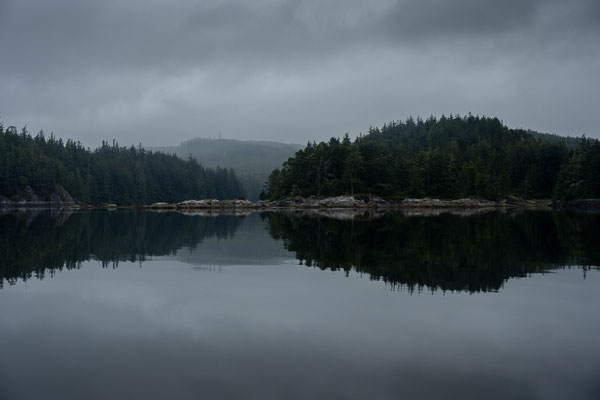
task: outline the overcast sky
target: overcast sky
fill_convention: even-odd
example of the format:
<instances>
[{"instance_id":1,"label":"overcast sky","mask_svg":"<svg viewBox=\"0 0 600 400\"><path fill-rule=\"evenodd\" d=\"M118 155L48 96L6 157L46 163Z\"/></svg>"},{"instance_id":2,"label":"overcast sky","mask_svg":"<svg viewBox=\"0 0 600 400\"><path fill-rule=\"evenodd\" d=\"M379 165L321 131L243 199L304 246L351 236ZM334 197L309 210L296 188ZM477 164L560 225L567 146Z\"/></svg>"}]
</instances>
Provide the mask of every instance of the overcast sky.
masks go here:
<instances>
[{"instance_id":1,"label":"overcast sky","mask_svg":"<svg viewBox=\"0 0 600 400\"><path fill-rule=\"evenodd\" d=\"M370 126L410 116L424 116L454 113L497 116L510 126L563 134L599 137L600 91L600 0L369 0L207 0L203 1L115 0L0 0L0 120L7 125L28 126L31 131L53 131L60 137L77 139L92 147L102 140L115 138L122 144L168 145L197 136L273 140L299 143L366 131Z\"/></svg>"}]
</instances>

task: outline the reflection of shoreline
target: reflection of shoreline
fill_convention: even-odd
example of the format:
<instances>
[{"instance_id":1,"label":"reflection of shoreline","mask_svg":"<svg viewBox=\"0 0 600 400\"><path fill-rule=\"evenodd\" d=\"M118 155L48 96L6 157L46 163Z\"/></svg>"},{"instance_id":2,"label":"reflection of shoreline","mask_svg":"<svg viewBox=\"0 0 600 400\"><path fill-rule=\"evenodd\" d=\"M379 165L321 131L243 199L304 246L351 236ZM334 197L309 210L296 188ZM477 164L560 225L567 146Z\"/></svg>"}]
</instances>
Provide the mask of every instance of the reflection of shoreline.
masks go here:
<instances>
[{"instance_id":1,"label":"reflection of shoreline","mask_svg":"<svg viewBox=\"0 0 600 400\"><path fill-rule=\"evenodd\" d=\"M111 210L118 209L149 210L191 210L214 211L271 211L305 209L316 209L321 210L332 209L395 210L418 209L508 209L516 208L525 209L549 209L550 200L509 200L495 201L473 198L448 199L430 198L411 198L400 200L385 200L377 196L369 195L361 196L343 196L319 198L315 197L298 197L275 200L263 200L256 202L252 202L245 199L229 200L206 199L198 200L188 200L177 203L160 202L142 205L108 204L87 204L31 202L0 202L0 208L61 208L68 207L78 209L107 209ZM587 204L591 201L587 200L583 204Z\"/></svg>"},{"instance_id":2,"label":"reflection of shoreline","mask_svg":"<svg viewBox=\"0 0 600 400\"><path fill-rule=\"evenodd\" d=\"M331 208L327 209L277 209L260 211L264 213L274 212L287 215L302 216L317 216L343 220L353 219L357 217L366 218L379 218L388 215L419 216L438 216L446 214L461 216L468 216L482 214L492 212L499 212L506 213L507 209L489 208L465 208L447 209L418 208L396 209L364 209Z\"/></svg>"},{"instance_id":3,"label":"reflection of shoreline","mask_svg":"<svg viewBox=\"0 0 600 400\"><path fill-rule=\"evenodd\" d=\"M177 213L182 215L194 217L194 216L207 217L230 216L240 217L244 217L248 216L257 212L258 211L244 210L175 210L146 210L149 212L170 212Z\"/></svg>"},{"instance_id":4,"label":"reflection of shoreline","mask_svg":"<svg viewBox=\"0 0 600 400\"><path fill-rule=\"evenodd\" d=\"M431 208L427 207L393 208L306 208L278 207L255 209L236 208L226 209L221 208L187 209L139 209L123 207L118 209L104 208L92 208L94 209L63 207L0 207L0 217L8 214L27 215L30 221L42 213L48 212L53 216L65 220L74 213L99 212L109 211L150 213L161 214L175 214L193 217L208 217L231 216L243 218L255 214L277 213L295 216L316 216L342 220L348 220L356 218L378 218L388 215L400 215L410 217L435 217L444 215L471 216L489 213L516 214L529 211L524 208L499 208L495 207L459 208ZM599 214L600 210L588 209L574 209L568 211L579 214ZM549 209L540 211L557 212L562 212Z\"/></svg>"},{"instance_id":5,"label":"reflection of shoreline","mask_svg":"<svg viewBox=\"0 0 600 400\"><path fill-rule=\"evenodd\" d=\"M534 211L520 208L428 208L416 208L376 209L326 208L280 208L249 210L237 210L233 209L229 210L195 210L191 209L185 210L146 210L149 212L166 212L177 213L189 216L201 216L208 217L227 216L246 217L253 214L264 215L262 214L276 213L285 215L300 216L317 216L343 220L353 219L358 217L365 218L379 218L388 215L400 215L410 217L435 217L444 215L465 216L465 217L491 213L498 213L510 215ZM598 214L600 211L596 210L588 210L578 209L569 211L579 214ZM546 212L553 213L553 210L539 210Z\"/></svg>"},{"instance_id":6,"label":"reflection of shoreline","mask_svg":"<svg viewBox=\"0 0 600 400\"><path fill-rule=\"evenodd\" d=\"M24 226L28 227L36 218L45 213L48 213L54 221L57 226L63 225L71 216L76 210L69 208L29 208L18 207L14 208L0 208L0 218L10 215L18 216L24 219Z\"/></svg>"},{"instance_id":7,"label":"reflection of shoreline","mask_svg":"<svg viewBox=\"0 0 600 400\"><path fill-rule=\"evenodd\" d=\"M365 274L374 280L381 280L393 288L403 287L411 291L426 288L433 290L478 292L499 291L507 280L580 264L584 271L600 267L600 253L596 241L600 234L600 214L513 210L464 214L442 212L433 214L427 209L424 214L399 212L363 217L350 214L345 218L309 213L266 213L270 236L282 240L286 249L293 252L301 264L322 269L352 271Z\"/></svg>"},{"instance_id":8,"label":"reflection of shoreline","mask_svg":"<svg viewBox=\"0 0 600 400\"><path fill-rule=\"evenodd\" d=\"M343 220L353 219L358 217L365 218L379 218L386 215L421 216L439 216L444 214L462 216L469 216L482 214L492 212L503 212L501 213L513 212L511 210L492 208L478 208L470 209L466 208L448 209L415 208L407 209L350 209L346 208L310 209L286 208L272 208L274 209L254 210L148 210L149 212L164 213L171 212L189 216L215 217L220 216L234 216L243 218L253 214L257 214L278 213L287 215L302 216L317 216Z\"/></svg>"},{"instance_id":9,"label":"reflection of shoreline","mask_svg":"<svg viewBox=\"0 0 600 400\"><path fill-rule=\"evenodd\" d=\"M79 211L51 209L13 209L0 211L0 289L3 282L14 283L17 279L26 280L34 277L41 279L57 270L68 269L77 269L83 261L96 260L101 261L103 266L109 266L120 261L143 262L149 257L171 255L183 248L193 249L208 238L224 239L232 238L240 223L237 217L217 216L213 218L190 217L177 213L148 213L136 211Z\"/></svg>"},{"instance_id":10,"label":"reflection of shoreline","mask_svg":"<svg viewBox=\"0 0 600 400\"><path fill-rule=\"evenodd\" d=\"M444 290L491 291L500 289L506 280L570 265L600 266L600 249L597 245L600 234L600 213L484 209L478 208L457 210L441 209L382 210L366 209L286 209L274 211L260 210L198 210L149 212L132 210L22 210L0 210L0 283L51 276L54 270L77 269L82 261L97 260L107 267L121 261L142 262L157 255L198 266L215 265L253 265L276 264L285 259L294 258L305 265L334 270L353 270L396 287L404 286L412 290L425 287Z\"/></svg>"},{"instance_id":11,"label":"reflection of shoreline","mask_svg":"<svg viewBox=\"0 0 600 400\"><path fill-rule=\"evenodd\" d=\"M0 207L0 216L5 215L11 213L26 214L30 214L37 215L44 212L49 212L54 215L63 214L71 214L78 209L76 209L69 207Z\"/></svg>"}]
</instances>

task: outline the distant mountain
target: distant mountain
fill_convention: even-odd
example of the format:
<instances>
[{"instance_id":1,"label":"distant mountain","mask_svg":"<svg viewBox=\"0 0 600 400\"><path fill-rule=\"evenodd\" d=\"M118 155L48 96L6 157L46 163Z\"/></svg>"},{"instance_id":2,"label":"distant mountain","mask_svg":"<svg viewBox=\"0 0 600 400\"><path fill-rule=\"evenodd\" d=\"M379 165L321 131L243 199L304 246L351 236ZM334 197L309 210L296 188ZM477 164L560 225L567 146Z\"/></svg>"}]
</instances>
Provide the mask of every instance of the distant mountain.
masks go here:
<instances>
[{"instance_id":1,"label":"distant mountain","mask_svg":"<svg viewBox=\"0 0 600 400\"><path fill-rule=\"evenodd\" d=\"M291 144L268 141L248 141L229 139L219 139L197 138L182 143L177 146L155 147L151 150L160 151L170 154L175 154L181 158L186 159L192 156L205 167L214 168L218 167L234 169L246 192L248 199L257 200L263 185L271 172L305 146L295 144Z\"/></svg>"}]
</instances>

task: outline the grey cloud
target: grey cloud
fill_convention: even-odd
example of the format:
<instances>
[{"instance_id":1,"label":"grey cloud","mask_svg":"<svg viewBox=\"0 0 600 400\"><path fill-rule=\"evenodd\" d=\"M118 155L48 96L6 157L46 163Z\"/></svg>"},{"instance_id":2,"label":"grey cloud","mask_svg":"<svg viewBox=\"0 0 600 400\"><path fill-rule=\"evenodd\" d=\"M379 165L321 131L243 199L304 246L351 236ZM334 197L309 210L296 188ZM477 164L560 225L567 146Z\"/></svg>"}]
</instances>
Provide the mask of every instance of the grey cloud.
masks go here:
<instances>
[{"instance_id":1,"label":"grey cloud","mask_svg":"<svg viewBox=\"0 0 600 400\"><path fill-rule=\"evenodd\" d=\"M162 144L221 131L226 137L259 138L298 142L351 132L355 134L371 125L413 114L427 115L447 112L496 114L509 124L568 134L598 135L591 104L599 87L600 59L596 46L600 37L600 6L593 0L566 2L555 0L493 1L467 0L379 1L337 0L181 1L169 4L159 1L78 1L0 0L0 118L8 123L26 124L95 145L109 133L124 142ZM561 88L560 96L547 96L550 88ZM165 136L164 132L174 126L178 132Z\"/></svg>"},{"instance_id":2,"label":"grey cloud","mask_svg":"<svg viewBox=\"0 0 600 400\"><path fill-rule=\"evenodd\" d=\"M384 21L386 28L400 40L425 37L456 35L492 35L511 31L532 23L536 15L536 0L513 0L497 2L487 2L475 0L462 0L449 2L441 0L426 0L418 2L398 1Z\"/></svg>"},{"instance_id":3,"label":"grey cloud","mask_svg":"<svg viewBox=\"0 0 600 400\"><path fill-rule=\"evenodd\" d=\"M11 68L10 63L2 68L4 73L31 73L43 69L58 73L62 70L96 73L121 68L163 68L167 73L218 62L244 61L254 63L266 60L272 62L298 61L331 55L357 45L379 45L385 37L402 46L414 46L424 40L447 39L458 35L476 40L483 36L497 35L533 26L544 8L534 1L485 2L474 0L451 2L436 0L413 2L376 2L368 8L355 2L325 2L303 1L269 2L258 4L243 2L181 3L176 6L161 6L156 3L90 2L72 2L64 0L59 2L29 2L30 8L15 2L6 5L7 14L2 20L2 46L20 68ZM593 6L585 3L578 12L589 19L590 13L584 11ZM571 10L566 6L563 11L568 14Z\"/></svg>"}]
</instances>

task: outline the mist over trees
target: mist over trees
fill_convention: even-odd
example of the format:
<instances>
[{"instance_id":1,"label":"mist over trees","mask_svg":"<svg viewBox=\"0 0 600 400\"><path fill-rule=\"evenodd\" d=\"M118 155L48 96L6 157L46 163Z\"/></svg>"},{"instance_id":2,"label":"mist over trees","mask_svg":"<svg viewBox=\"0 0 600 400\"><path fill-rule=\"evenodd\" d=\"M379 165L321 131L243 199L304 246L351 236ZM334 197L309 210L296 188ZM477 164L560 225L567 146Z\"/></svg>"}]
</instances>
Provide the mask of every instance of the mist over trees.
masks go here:
<instances>
[{"instance_id":1,"label":"mist over trees","mask_svg":"<svg viewBox=\"0 0 600 400\"><path fill-rule=\"evenodd\" d=\"M303 147L299 145L266 141L246 141L230 139L222 139L196 138L183 142L179 146L157 147L152 149L179 156L184 159L192 156L205 166L211 168L223 167L232 168L235 172L238 179L241 183L248 198L252 200L258 200L263 185L272 171Z\"/></svg>"},{"instance_id":2,"label":"mist over trees","mask_svg":"<svg viewBox=\"0 0 600 400\"><path fill-rule=\"evenodd\" d=\"M366 135L361 135L352 141L347 133L343 139L332 138L327 142L309 143L270 175L261 196L267 200L295 196L329 196L368 193L392 199L429 197L440 198L474 197L495 200L516 196L524 198L579 197L600 197L598 186L598 141L575 138L563 138L520 129L509 129L497 118L449 115L439 118L431 117L425 120L418 118L388 123L381 128L370 128Z\"/></svg>"},{"instance_id":3,"label":"mist over trees","mask_svg":"<svg viewBox=\"0 0 600 400\"><path fill-rule=\"evenodd\" d=\"M106 141L98 148L92 151L71 140L56 139L52 134L47 139L42 131L34 137L24 127L19 133L13 125L6 129L0 123L0 200L64 201L69 197L77 201L90 204L113 203L124 205L182 201L188 199L211 198L230 199L244 194L241 185L232 169L217 168L209 169L202 166L194 159L183 160L173 155L148 151L141 147L120 147L114 140L111 145Z\"/></svg>"}]
</instances>

